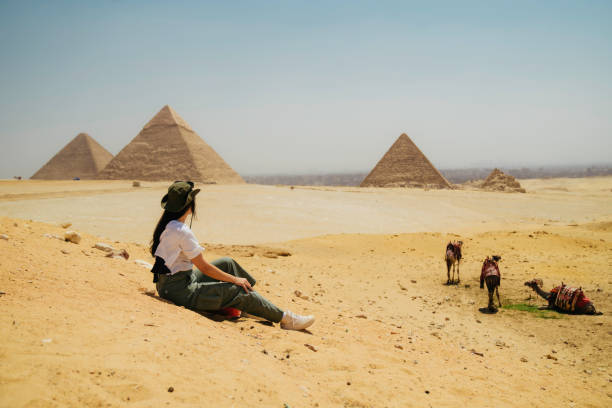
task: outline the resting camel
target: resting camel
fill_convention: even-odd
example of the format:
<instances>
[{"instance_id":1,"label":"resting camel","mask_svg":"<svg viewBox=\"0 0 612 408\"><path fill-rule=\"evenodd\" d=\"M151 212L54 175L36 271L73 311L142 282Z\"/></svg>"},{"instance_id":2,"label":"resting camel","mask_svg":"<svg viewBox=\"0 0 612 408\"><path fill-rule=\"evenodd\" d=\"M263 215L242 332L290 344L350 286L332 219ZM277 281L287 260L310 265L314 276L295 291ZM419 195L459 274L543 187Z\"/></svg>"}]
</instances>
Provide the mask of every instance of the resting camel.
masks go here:
<instances>
[{"instance_id":1,"label":"resting camel","mask_svg":"<svg viewBox=\"0 0 612 408\"><path fill-rule=\"evenodd\" d=\"M543 282L539 279L534 279L523 284L531 288L539 295L543 298L548 301L548 308L556 310L560 312L576 314L580 314L599 315L603 313L597 312L594 305L585 295L581 288L570 287L563 284L555 287L549 292L542 290Z\"/></svg>"},{"instance_id":2,"label":"resting camel","mask_svg":"<svg viewBox=\"0 0 612 408\"><path fill-rule=\"evenodd\" d=\"M455 283L454 280L455 268L457 271L457 279L456 283L460 283L459 268L460 261L462 257L462 253L461 250L463 242L461 241L455 241L447 243L449 244L446 247L445 259L447 267L447 284L451 284ZM451 281L450 271L452 265L453 272L453 278Z\"/></svg>"},{"instance_id":3,"label":"resting camel","mask_svg":"<svg viewBox=\"0 0 612 408\"><path fill-rule=\"evenodd\" d=\"M481 272L480 281L480 288L483 289L485 281L488 291L488 309L492 311L496 310L493 299L493 294L495 291L498 301L499 307L501 307L501 303L498 288L500 286L501 276L498 264L502 257L495 255L490 258L488 257L484 260Z\"/></svg>"}]
</instances>

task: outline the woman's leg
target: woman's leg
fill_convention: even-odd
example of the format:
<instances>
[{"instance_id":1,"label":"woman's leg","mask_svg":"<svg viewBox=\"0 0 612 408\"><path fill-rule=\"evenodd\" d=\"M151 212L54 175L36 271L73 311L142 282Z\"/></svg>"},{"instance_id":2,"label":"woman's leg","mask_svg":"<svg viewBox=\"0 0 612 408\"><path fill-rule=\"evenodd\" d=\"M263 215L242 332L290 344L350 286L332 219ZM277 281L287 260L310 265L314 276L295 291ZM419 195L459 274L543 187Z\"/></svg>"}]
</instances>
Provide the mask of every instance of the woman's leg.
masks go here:
<instances>
[{"instance_id":1,"label":"woman's leg","mask_svg":"<svg viewBox=\"0 0 612 408\"><path fill-rule=\"evenodd\" d=\"M256 280L236 262L236 261L229 257L225 257L214 260L210 263L215 266L221 270L227 273L237 277L246 278L253 287L256 283Z\"/></svg>"},{"instance_id":2,"label":"woman's leg","mask_svg":"<svg viewBox=\"0 0 612 408\"><path fill-rule=\"evenodd\" d=\"M261 317L272 322L280 322L283 316L283 311L256 292L252 291L247 294L243 288L227 282L205 282L197 284L193 301L190 305L192 309L206 311L214 311L230 307L232 307L255 316Z\"/></svg>"},{"instance_id":3,"label":"woman's leg","mask_svg":"<svg viewBox=\"0 0 612 408\"><path fill-rule=\"evenodd\" d=\"M240 266L236 261L231 258L227 257L223 257L210 262L212 265L229 274L239 277L246 278L252 286L255 285L256 281L253 277ZM192 275L192 281L196 283L209 282L220 282L204 274L196 268L194 267Z\"/></svg>"}]
</instances>

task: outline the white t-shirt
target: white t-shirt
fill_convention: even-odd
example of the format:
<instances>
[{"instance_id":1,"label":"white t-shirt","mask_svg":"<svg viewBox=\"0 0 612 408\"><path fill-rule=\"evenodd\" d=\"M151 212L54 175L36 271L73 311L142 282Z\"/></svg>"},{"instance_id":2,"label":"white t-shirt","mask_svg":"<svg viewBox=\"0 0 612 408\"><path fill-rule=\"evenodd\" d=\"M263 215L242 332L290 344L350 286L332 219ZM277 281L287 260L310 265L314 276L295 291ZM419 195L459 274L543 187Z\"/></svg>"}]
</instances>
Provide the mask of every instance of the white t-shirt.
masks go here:
<instances>
[{"instance_id":1,"label":"white t-shirt","mask_svg":"<svg viewBox=\"0 0 612 408\"><path fill-rule=\"evenodd\" d=\"M182 271L193 269L191 260L205 250L198 242L195 236L188 226L178 221L174 220L169 222L161 235L159 244L155 252L155 256L161 257L172 274Z\"/></svg>"}]
</instances>

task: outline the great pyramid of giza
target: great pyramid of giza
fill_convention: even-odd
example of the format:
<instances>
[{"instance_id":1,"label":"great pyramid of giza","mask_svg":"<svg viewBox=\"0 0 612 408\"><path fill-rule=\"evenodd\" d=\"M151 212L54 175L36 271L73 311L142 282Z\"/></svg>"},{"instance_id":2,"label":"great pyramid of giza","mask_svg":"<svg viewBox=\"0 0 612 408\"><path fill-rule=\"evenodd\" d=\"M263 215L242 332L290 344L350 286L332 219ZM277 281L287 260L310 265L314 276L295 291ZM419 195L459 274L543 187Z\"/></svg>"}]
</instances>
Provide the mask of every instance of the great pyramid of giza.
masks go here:
<instances>
[{"instance_id":1,"label":"great pyramid of giza","mask_svg":"<svg viewBox=\"0 0 612 408\"><path fill-rule=\"evenodd\" d=\"M441 173L435 168L427 158L406 134L402 134L384 155L374 168L361 183L361 187L410 187L443 188L452 188L451 184L447 181Z\"/></svg>"},{"instance_id":2,"label":"great pyramid of giza","mask_svg":"<svg viewBox=\"0 0 612 408\"><path fill-rule=\"evenodd\" d=\"M54 156L30 178L35 179L57 180L78 178L83 179L93 179L113 158L112 154L103 147L90 136L85 133L80 133Z\"/></svg>"},{"instance_id":3,"label":"great pyramid of giza","mask_svg":"<svg viewBox=\"0 0 612 408\"><path fill-rule=\"evenodd\" d=\"M130 179L156 181L189 180L206 183L228 184L245 183L240 175L233 170L170 106L166 105L146 124L138 135L125 147L118 154L98 175L97 179Z\"/></svg>"}]
</instances>

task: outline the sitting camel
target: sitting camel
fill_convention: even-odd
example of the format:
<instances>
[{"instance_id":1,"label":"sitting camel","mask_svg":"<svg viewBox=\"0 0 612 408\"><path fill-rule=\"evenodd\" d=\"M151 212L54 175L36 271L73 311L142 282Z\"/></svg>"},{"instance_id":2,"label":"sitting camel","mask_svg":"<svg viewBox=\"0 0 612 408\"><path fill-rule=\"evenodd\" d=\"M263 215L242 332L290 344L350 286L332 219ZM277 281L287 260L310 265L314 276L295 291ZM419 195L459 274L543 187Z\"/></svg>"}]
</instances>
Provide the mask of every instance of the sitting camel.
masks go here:
<instances>
[{"instance_id":1,"label":"sitting camel","mask_svg":"<svg viewBox=\"0 0 612 408\"><path fill-rule=\"evenodd\" d=\"M585 295L581 288L570 287L563 284L555 287L549 292L542 290L543 282L539 279L534 279L523 284L531 288L539 295L548 301L548 308L556 310L560 312L576 314L580 314L599 315L603 313L597 312L594 305Z\"/></svg>"},{"instance_id":2,"label":"sitting camel","mask_svg":"<svg viewBox=\"0 0 612 408\"><path fill-rule=\"evenodd\" d=\"M495 292L497 296L499 307L501 307L501 303L498 288L500 286L501 276L498 264L502 257L495 255L490 258L488 257L484 260L481 272L480 281L480 288L483 289L485 281L488 291L488 309L492 311L496 310L493 299L493 293Z\"/></svg>"},{"instance_id":3,"label":"sitting camel","mask_svg":"<svg viewBox=\"0 0 612 408\"><path fill-rule=\"evenodd\" d=\"M449 244L446 247L445 259L447 267L447 284L451 284L455 283L454 281L455 267L457 271L457 279L456 283L460 283L459 268L460 261L462 257L462 253L461 250L463 242L461 241L455 241L447 243ZM450 275L451 265L453 269L453 278L452 281Z\"/></svg>"}]
</instances>

